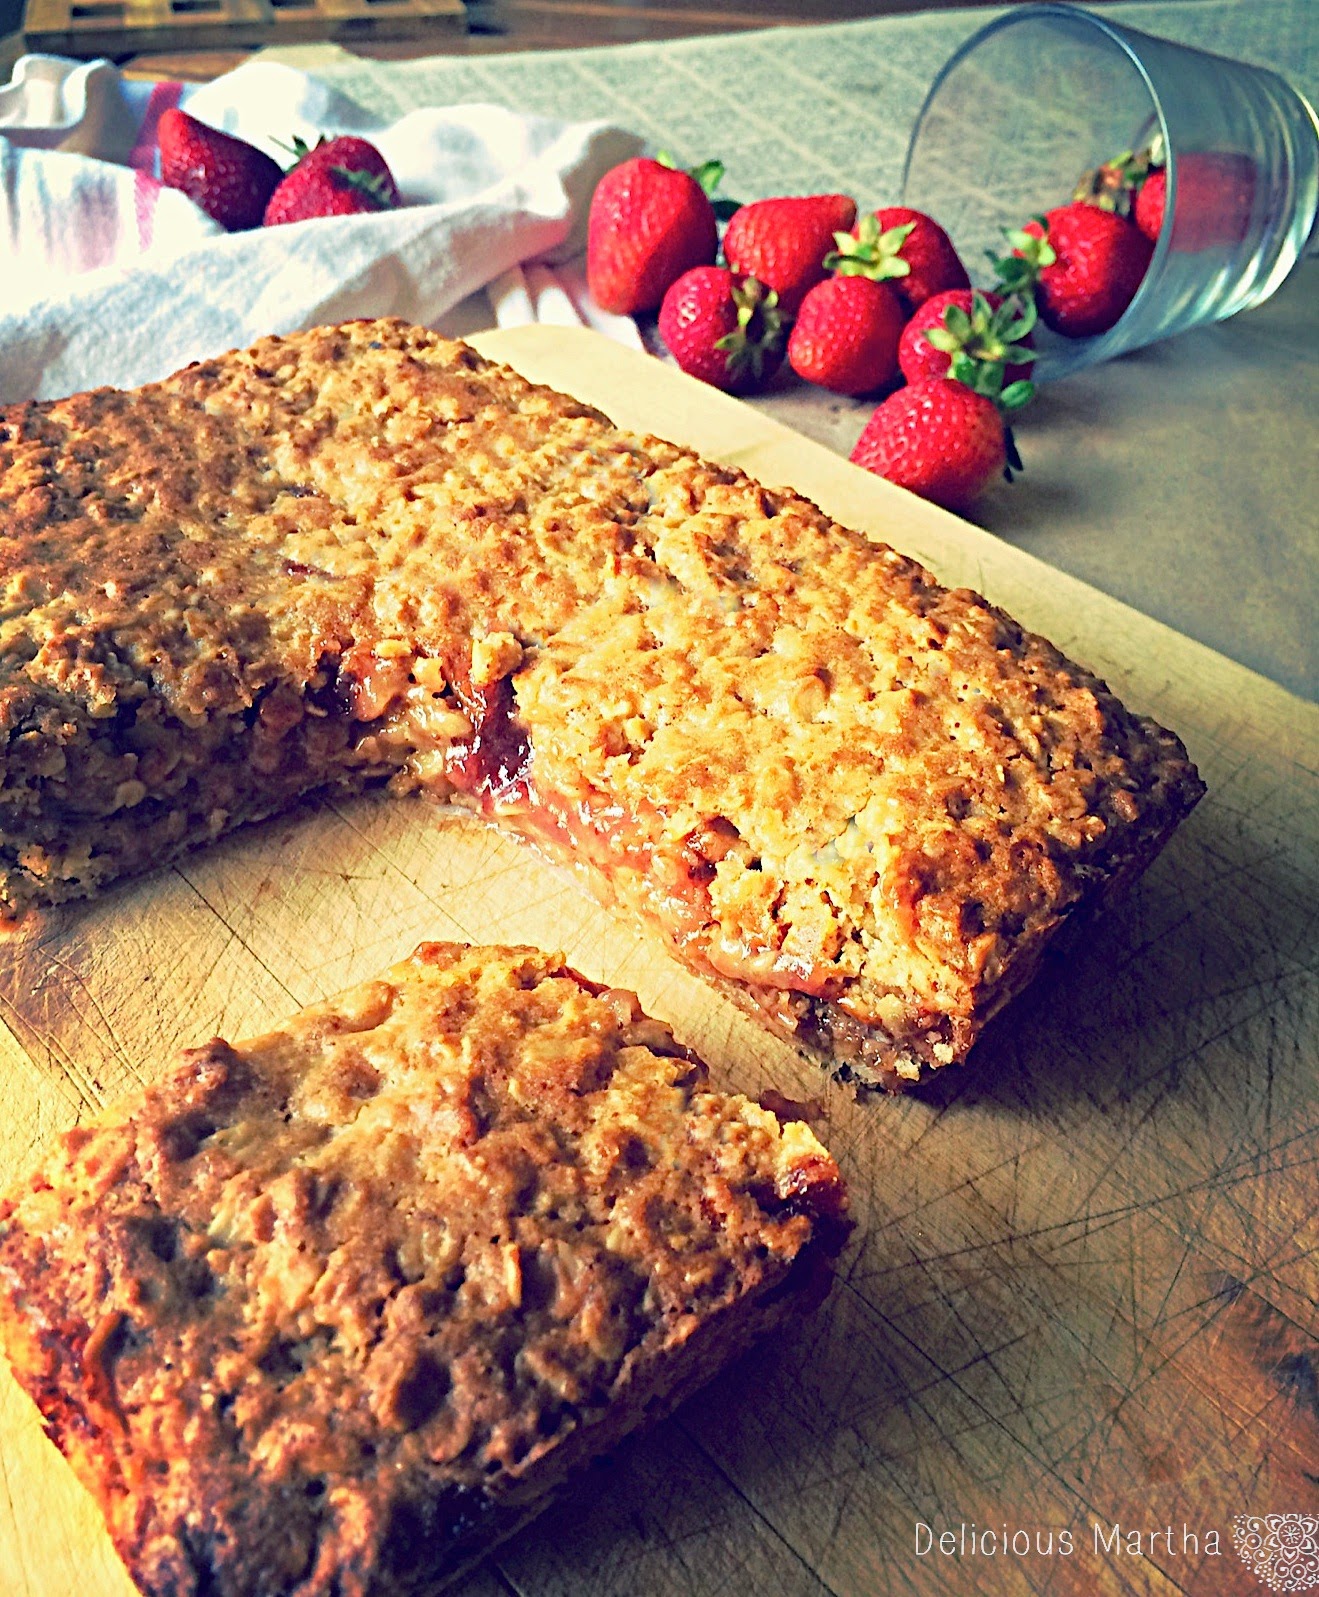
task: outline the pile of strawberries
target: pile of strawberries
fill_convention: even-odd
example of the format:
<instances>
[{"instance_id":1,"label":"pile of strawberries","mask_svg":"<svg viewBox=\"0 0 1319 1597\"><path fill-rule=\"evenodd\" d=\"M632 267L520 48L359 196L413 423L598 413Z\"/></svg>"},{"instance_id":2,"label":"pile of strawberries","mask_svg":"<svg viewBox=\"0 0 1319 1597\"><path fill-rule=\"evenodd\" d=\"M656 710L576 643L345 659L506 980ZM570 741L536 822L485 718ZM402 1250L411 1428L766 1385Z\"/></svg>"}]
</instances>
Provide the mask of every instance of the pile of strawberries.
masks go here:
<instances>
[{"instance_id":1,"label":"pile of strawberries","mask_svg":"<svg viewBox=\"0 0 1319 1597\"><path fill-rule=\"evenodd\" d=\"M161 182L182 192L227 230L236 231L326 216L374 212L395 208L400 202L397 186L385 160L368 140L351 135L321 141L312 148L295 138L292 145L293 164L286 173L269 155L244 141L210 127L177 108L169 108L160 117L158 132Z\"/></svg>"},{"instance_id":2,"label":"pile of strawberries","mask_svg":"<svg viewBox=\"0 0 1319 1597\"><path fill-rule=\"evenodd\" d=\"M855 200L843 194L773 197L742 206L713 197L724 168L717 161L683 172L664 159L634 158L614 168L596 186L588 221L588 281L599 306L621 314L658 313L658 332L682 369L717 387L740 395L760 390L786 362L801 379L844 395L881 397L851 454L853 461L950 509L965 509L995 477L1021 468L1007 417L1034 397L1032 331L1038 321L1063 336L1084 337L1106 332L1121 318L1144 276L1162 225L1166 190L1162 152L1156 148L1128 152L1084 175L1071 201L1011 232L992 287L977 291L943 227L919 211L894 206L859 215ZM229 230L396 208L399 188L377 148L356 135L293 145L289 171L253 146L173 108L161 115L158 137L161 176ZM1210 193L1215 204L1198 207L1230 228L1244 229L1253 197L1253 171L1231 167L1232 157L1189 156L1180 173L1184 194ZM1200 233L1183 228L1179 201L1180 247L1196 247ZM1222 241L1211 227L1203 245Z\"/></svg>"},{"instance_id":3,"label":"pile of strawberries","mask_svg":"<svg viewBox=\"0 0 1319 1597\"><path fill-rule=\"evenodd\" d=\"M768 198L739 207L712 197L722 169L715 161L685 173L663 159L634 158L611 170L597 186L589 216L587 268L592 295L603 309L626 314L657 312L660 336L682 369L725 391L746 395L767 386L785 360L798 377L844 395L884 395L852 452L853 461L948 508L965 509L994 478L1020 467L1007 417L1033 397L1031 333L1038 320L1063 336L1092 336L1119 320L1144 276L1162 220L1161 205L1129 217L1133 199L1158 177L1157 165L1127 155L1087 176L1084 194L1011 233L992 288L977 291L946 232L928 215L900 206L860 215L852 198L839 194ZM727 217L720 264L719 218Z\"/></svg>"}]
</instances>

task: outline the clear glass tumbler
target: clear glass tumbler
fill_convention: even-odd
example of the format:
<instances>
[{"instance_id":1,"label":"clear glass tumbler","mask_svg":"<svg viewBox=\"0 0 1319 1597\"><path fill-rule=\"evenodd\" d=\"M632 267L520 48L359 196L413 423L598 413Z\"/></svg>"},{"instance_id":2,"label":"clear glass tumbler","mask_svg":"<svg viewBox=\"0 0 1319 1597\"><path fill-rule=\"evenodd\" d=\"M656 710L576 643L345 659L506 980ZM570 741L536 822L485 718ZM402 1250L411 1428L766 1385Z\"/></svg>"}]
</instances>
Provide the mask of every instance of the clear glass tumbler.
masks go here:
<instances>
[{"instance_id":1,"label":"clear glass tumbler","mask_svg":"<svg viewBox=\"0 0 1319 1597\"><path fill-rule=\"evenodd\" d=\"M1072 340L1038 329L1036 378L1047 380L1261 303L1280 285L1305 247L1319 207L1319 122L1307 100L1278 75L1133 30L1067 4L1021 5L980 30L947 62L934 82L914 127L904 173L902 203L926 211L949 231L976 283L992 280L985 252L1006 253L1004 231L1069 200L1083 174L1127 151L1145 150L1158 135L1165 153L1167 190L1163 225L1148 270L1127 311L1107 333Z\"/></svg>"}]
</instances>

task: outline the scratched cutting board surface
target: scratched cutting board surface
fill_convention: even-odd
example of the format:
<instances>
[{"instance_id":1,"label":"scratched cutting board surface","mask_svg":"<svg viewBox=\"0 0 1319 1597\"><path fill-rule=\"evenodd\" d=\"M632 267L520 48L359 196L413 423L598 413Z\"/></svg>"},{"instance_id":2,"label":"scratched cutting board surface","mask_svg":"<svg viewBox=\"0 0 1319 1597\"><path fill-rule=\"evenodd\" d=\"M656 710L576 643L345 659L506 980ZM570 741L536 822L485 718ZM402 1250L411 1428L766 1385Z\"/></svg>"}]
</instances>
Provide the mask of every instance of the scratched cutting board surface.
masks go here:
<instances>
[{"instance_id":1,"label":"scratched cutting board surface","mask_svg":"<svg viewBox=\"0 0 1319 1597\"><path fill-rule=\"evenodd\" d=\"M1261 1593L1279 1569L1233 1548L1236 1517L1319 1511L1319 1350L1316 1345L1319 812L1319 712L1238 667L668 369L579 331L532 327L479 339L486 351L643 427L807 492L833 514L925 559L944 579L978 586L1183 734L1211 792L1125 904L1060 957L961 1069L910 1099L855 1098L759 1030L528 850L421 802L377 800L309 807L236 836L170 870L27 925L0 947L0 1185L21 1173L55 1133L151 1074L174 1047L252 1032L400 957L426 936L561 946L590 977L633 988L707 1057L719 1084L821 1097L859 1225L825 1307L741 1362L654 1432L626 1444L459 1589L464 1597L828 1597L904 1594ZM9 1597L127 1597L132 1589L87 1498L41 1432L34 1408L0 1373L0 1594Z\"/></svg>"}]
</instances>

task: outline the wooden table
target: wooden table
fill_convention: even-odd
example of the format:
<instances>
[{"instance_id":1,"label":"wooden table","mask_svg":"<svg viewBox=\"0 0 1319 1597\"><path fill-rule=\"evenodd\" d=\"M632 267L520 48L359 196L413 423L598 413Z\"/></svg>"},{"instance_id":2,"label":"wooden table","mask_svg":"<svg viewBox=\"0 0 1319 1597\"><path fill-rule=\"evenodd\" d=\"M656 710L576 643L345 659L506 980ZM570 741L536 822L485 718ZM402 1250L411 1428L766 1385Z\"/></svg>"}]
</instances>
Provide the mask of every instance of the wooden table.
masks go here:
<instances>
[{"instance_id":1,"label":"wooden table","mask_svg":"<svg viewBox=\"0 0 1319 1597\"><path fill-rule=\"evenodd\" d=\"M719 4L712 0L667 0L654 6L643 0L467 0L468 29L462 35L438 29L433 37L395 42L360 41L353 46L359 53L379 59L405 59L428 53L484 55L518 51L562 50L715 35L769 27L827 23L934 9L947 0L809 0L746 0L740 4ZM188 51L137 56L127 63L130 71L154 77L175 77L190 81L206 81L237 64L248 52ZM968 9L996 4L1000 0L951 0Z\"/></svg>"},{"instance_id":2,"label":"wooden table","mask_svg":"<svg viewBox=\"0 0 1319 1597\"><path fill-rule=\"evenodd\" d=\"M378 14L369 30L363 23L352 43L357 53L377 59L408 59L432 53L474 55L571 49L716 35L763 28L826 23L924 11L951 4L968 9L993 5L1000 0L813 0L805 7L796 0L759 0L755 3L719 4L712 0L668 0L656 6L641 0L465 0L466 28L454 29L447 19L430 29L409 22L401 37L390 37L387 13ZM236 66L250 54L250 48L197 47L188 41L196 33L181 27L178 45L152 45L149 50L104 50L131 76L205 82ZM23 0L0 0L0 41L11 9L12 25L22 30ZM22 42L16 34L7 54L17 54ZM288 22L288 16L277 11L276 19ZM6 57L0 42L0 64Z\"/></svg>"}]
</instances>

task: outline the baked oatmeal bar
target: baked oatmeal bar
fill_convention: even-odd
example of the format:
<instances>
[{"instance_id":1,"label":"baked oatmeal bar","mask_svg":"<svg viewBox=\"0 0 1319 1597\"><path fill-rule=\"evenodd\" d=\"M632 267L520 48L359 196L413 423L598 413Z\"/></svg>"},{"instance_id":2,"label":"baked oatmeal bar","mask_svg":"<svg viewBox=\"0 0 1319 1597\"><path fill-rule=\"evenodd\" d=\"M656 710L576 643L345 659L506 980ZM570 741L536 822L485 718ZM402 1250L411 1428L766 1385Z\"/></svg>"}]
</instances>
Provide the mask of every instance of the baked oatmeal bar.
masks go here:
<instances>
[{"instance_id":1,"label":"baked oatmeal bar","mask_svg":"<svg viewBox=\"0 0 1319 1597\"><path fill-rule=\"evenodd\" d=\"M271 339L129 394L104 390L0 415L0 499L5 597L0 629L0 895L11 908L83 895L313 791L385 783L458 800L593 872L604 896L659 930L679 957L783 1032L869 1082L897 1085L965 1056L985 1024L1030 978L1050 937L1081 907L1144 867L1203 790L1179 740L1123 707L1101 682L970 591L949 591L909 558L833 522L812 504L669 444L619 431L601 414L425 331L395 322L364 322Z\"/></svg>"},{"instance_id":2,"label":"baked oatmeal bar","mask_svg":"<svg viewBox=\"0 0 1319 1597\"><path fill-rule=\"evenodd\" d=\"M53 1437L102 1508L117 1549L145 1597L399 1597L431 1590L536 1511L571 1470L672 1406L746 1345L824 1293L828 1260L847 1232L839 1170L807 1126L706 1086L704 1068L626 993L601 990L539 951L429 944L379 977L249 1043L213 1042L182 1055L145 1094L66 1136L41 1169L0 1203L0 1342Z\"/></svg>"}]
</instances>

